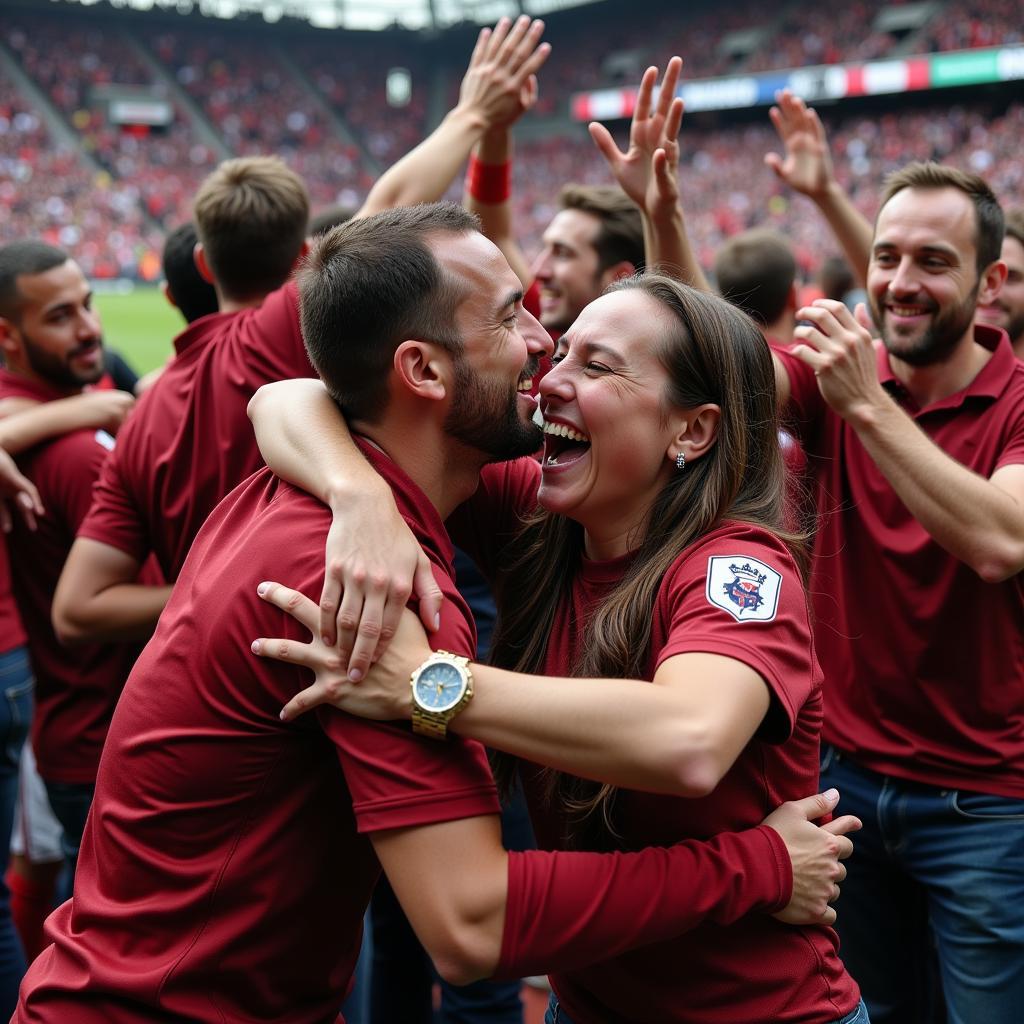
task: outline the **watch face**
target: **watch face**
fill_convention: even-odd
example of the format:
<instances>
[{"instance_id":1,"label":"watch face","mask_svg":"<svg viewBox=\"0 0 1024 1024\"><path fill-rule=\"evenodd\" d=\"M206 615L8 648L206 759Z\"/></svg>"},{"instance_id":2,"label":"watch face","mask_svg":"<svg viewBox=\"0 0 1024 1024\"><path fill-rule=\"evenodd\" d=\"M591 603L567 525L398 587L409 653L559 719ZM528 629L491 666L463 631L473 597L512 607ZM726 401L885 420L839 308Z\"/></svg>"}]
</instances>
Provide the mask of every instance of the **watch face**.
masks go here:
<instances>
[{"instance_id":1,"label":"watch face","mask_svg":"<svg viewBox=\"0 0 1024 1024\"><path fill-rule=\"evenodd\" d=\"M466 679L463 673L454 665L447 663L431 663L421 670L416 683L415 691L417 703L426 710L440 712L447 711L459 703L466 689Z\"/></svg>"}]
</instances>

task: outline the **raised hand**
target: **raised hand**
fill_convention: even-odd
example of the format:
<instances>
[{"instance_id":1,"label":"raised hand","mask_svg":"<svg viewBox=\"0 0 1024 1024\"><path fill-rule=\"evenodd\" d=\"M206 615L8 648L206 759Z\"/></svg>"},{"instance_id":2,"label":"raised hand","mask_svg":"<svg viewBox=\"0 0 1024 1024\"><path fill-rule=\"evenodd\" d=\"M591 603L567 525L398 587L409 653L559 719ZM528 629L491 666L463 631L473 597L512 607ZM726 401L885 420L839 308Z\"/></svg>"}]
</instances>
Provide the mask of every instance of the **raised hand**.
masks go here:
<instances>
[{"instance_id":1,"label":"raised hand","mask_svg":"<svg viewBox=\"0 0 1024 1024\"><path fill-rule=\"evenodd\" d=\"M607 128L596 121L589 125L590 134L623 191L641 208L653 214L660 208L675 206L679 199L677 175L679 156L678 136L683 114L683 100L675 96L683 61L677 56L669 60L656 102L651 105L659 71L655 66L649 67L642 78L630 130L629 144L625 153L619 150Z\"/></svg>"},{"instance_id":2,"label":"raised hand","mask_svg":"<svg viewBox=\"0 0 1024 1024\"><path fill-rule=\"evenodd\" d=\"M831 155L824 127L814 109L807 106L804 101L786 89L776 95L777 105L770 109L769 115L784 147L785 156L774 153L765 154L764 161L784 183L795 190L812 198L821 198L835 181Z\"/></svg>"},{"instance_id":3,"label":"raised hand","mask_svg":"<svg viewBox=\"0 0 1024 1024\"><path fill-rule=\"evenodd\" d=\"M544 29L544 22L523 15L514 22L507 18L500 19L493 30L488 28L481 30L467 70L460 87L459 107L473 112L480 118L484 129L509 125L532 106L537 96L536 74L550 53L550 44L539 42Z\"/></svg>"}]
</instances>

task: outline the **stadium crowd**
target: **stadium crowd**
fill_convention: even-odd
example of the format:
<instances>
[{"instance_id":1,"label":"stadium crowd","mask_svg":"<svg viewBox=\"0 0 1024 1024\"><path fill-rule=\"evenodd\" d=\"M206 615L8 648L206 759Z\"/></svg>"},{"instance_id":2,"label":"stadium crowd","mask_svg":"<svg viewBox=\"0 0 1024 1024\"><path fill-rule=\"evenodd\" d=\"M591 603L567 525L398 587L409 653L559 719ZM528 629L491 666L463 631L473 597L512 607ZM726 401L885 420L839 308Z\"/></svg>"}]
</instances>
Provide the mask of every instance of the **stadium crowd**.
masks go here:
<instances>
[{"instance_id":1,"label":"stadium crowd","mask_svg":"<svg viewBox=\"0 0 1024 1024\"><path fill-rule=\"evenodd\" d=\"M786 90L761 123L685 123L674 32L685 32L701 73L877 57L896 41L870 29L881 3L861 0L834 17L792 3L772 18L752 53L723 53L720 38L751 26L758 4L686 15L659 5L648 20L603 12L574 33L524 16L481 30L452 90L432 63L385 47L333 67L326 42L301 51L225 31L87 32L69 49L63 21L29 14L4 28L5 47L54 108L40 111L8 75L0 84L0 682L0 1012L17 1024L139 1024L151 1020L523 1024L520 978L547 976L545 1023L1012 1024L1024 990L1024 232L1023 104L1009 101L820 114ZM167 298L183 316L168 364L139 381L106 350L91 282L120 273L151 280L157 250ZM641 63L630 125L515 141L522 122L552 116L568 90L599 84L598 53L610 25ZM164 133L121 133L94 100L99 86L165 87L136 46L145 46L187 98ZM961 32L924 24L930 47L982 46L1015 38L1002 0L970 0ZM379 83L381 67L407 67L417 85L410 107L391 109ZM54 142L47 113L78 129L87 158ZM451 107L429 133L425 80ZM215 131L226 159L195 130L198 115ZM665 59L643 71L652 38Z\"/></svg>"}]
</instances>

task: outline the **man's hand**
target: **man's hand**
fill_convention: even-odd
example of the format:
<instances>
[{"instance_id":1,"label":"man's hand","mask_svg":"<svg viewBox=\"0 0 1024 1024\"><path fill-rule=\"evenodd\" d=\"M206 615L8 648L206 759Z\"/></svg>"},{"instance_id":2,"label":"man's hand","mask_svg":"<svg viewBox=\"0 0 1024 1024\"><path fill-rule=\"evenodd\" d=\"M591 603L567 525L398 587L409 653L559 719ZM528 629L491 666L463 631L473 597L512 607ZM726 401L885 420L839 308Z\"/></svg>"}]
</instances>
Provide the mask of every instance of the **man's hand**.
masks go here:
<instances>
[{"instance_id":1,"label":"man's hand","mask_svg":"<svg viewBox=\"0 0 1024 1024\"><path fill-rule=\"evenodd\" d=\"M253 642L252 651L257 655L302 666L314 672L315 682L290 700L281 711L282 720L288 721L322 704L329 704L352 715L379 720L407 719L411 713L410 674L431 653L426 634L415 615L407 609L401 616L395 637L380 660L371 668L366 678L357 683L352 682L345 670L343 660L335 649L327 645L317 635L318 607L305 595L276 583L266 582L259 585L258 593L262 599L288 613L314 635L308 644L280 638L260 638Z\"/></svg>"},{"instance_id":2,"label":"man's hand","mask_svg":"<svg viewBox=\"0 0 1024 1024\"><path fill-rule=\"evenodd\" d=\"M678 137L683 113L683 100L675 96L682 66L681 58L676 56L669 61L660 89L657 102L652 109L652 98L658 75L657 67L649 67L642 78L630 130L629 145L625 153L619 150L607 128L596 121L589 125L590 134L623 191L642 209L654 216L661 209L675 207L679 199L677 174L679 157Z\"/></svg>"},{"instance_id":3,"label":"man's hand","mask_svg":"<svg viewBox=\"0 0 1024 1024\"><path fill-rule=\"evenodd\" d=\"M878 378L876 350L870 332L863 324L867 320L863 304L857 306L857 320L841 301L819 298L812 305L799 309L796 314L798 320L811 322L801 324L794 330L794 339L800 343L791 352L814 370L822 396L838 415L852 422L890 401Z\"/></svg>"},{"instance_id":4,"label":"man's hand","mask_svg":"<svg viewBox=\"0 0 1024 1024\"><path fill-rule=\"evenodd\" d=\"M814 109L807 107L804 101L786 89L776 95L777 105L770 109L770 116L785 150L784 158L775 153L768 153L763 160L786 185L813 199L819 199L825 195L835 182L832 160L824 127Z\"/></svg>"},{"instance_id":5,"label":"man's hand","mask_svg":"<svg viewBox=\"0 0 1024 1024\"><path fill-rule=\"evenodd\" d=\"M0 529L7 533L13 528L12 506L17 509L29 530L35 530L37 526L36 517L45 514L40 496L34 484L19 471L14 461L6 451L0 448Z\"/></svg>"},{"instance_id":6,"label":"man's hand","mask_svg":"<svg viewBox=\"0 0 1024 1024\"><path fill-rule=\"evenodd\" d=\"M523 15L513 23L507 18L501 18L493 30L486 28L481 30L467 70L460 87L458 109L475 113L485 130L510 124L535 103L537 92L536 74L550 53L550 44L539 42L544 29L544 22Z\"/></svg>"},{"instance_id":7,"label":"man's hand","mask_svg":"<svg viewBox=\"0 0 1024 1024\"><path fill-rule=\"evenodd\" d=\"M785 923L797 925L834 924L837 914L831 904L840 896L839 883L846 877L846 868L839 862L853 853L853 843L846 835L861 828L862 824L857 818L847 815L820 826L813 824L814 820L829 815L838 802L839 794L835 789L826 793L783 804L764 820L763 824L770 826L780 835L788 850L793 868L793 893L788 905L773 916Z\"/></svg>"},{"instance_id":8,"label":"man's hand","mask_svg":"<svg viewBox=\"0 0 1024 1024\"><path fill-rule=\"evenodd\" d=\"M115 435L135 405L135 397L126 391L99 389L83 393L72 400L81 404L81 425L85 428L94 428L104 430Z\"/></svg>"},{"instance_id":9,"label":"man's hand","mask_svg":"<svg viewBox=\"0 0 1024 1024\"><path fill-rule=\"evenodd\" d=\"M320 605L318 632L327 646L336 646L351 681L361 680L371 663L379 658L394 635L400 618L413 594L419 599L419 614L427 630L437 630L443 597L435 579L430 562L403 519L393 507L382 509L376 502L359 517L353 507L346 508L344 523L336 515L327 537L325 578Z\"/></svg>"}]
</instances>

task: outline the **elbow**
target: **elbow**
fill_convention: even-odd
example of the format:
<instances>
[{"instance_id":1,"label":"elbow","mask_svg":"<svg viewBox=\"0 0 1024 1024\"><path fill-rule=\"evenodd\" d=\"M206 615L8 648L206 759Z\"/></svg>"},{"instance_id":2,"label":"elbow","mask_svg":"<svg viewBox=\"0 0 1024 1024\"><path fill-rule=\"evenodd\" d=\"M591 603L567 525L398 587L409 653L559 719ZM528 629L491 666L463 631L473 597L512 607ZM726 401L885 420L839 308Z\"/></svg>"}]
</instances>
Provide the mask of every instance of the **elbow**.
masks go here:
<instances>
[{"instance_id":1,"label":"elbow","mask_svg":"<svg viewBox=\"0 0 1024 1024\"><path fill-rule=\"evenodd\" d=\"M1024 568L1024 542L1004 545L1004 546L984 552L983 556L973 562L970 566L984 582L992 584L1001 583L1019 574Z\"/></svg>"},{"instance_id":2,"label":"elbow","mask_svg":"<svg viewBox=\"0 0 1024 1024\"><path fill-rule=\"evenodd\" d=\"M264 384L257 389L248 402L246 411L249 419L253 422L258 408L266 403L268 399L267 390L272 387L272 384Z\"/></svg>"},{"instance_id":3,"label":"elbow","mask_svg":"<svg viewBox=\"0 0 1024 1024\"><path fill-rule=\"evenodd\" d=\"M89 629L88 624L73 614L64 602L55 599L52 609L51 622L57 639L60 644L67 647L72 647L95 639L95 634Z\"/></svg>"},{"instance_id":4,"label":"elbow","mask_svg":"<svg viewBox=\"0 0 1024 1024\"><path fill-rule=\"evenodd\" d=\"M435 948L430 950L431 959L438 973L444 981L451 985L464 986L489 977L493 974L497 964L497 953L493 958L489 958L479 944L455 935L450 935L434 943Z\"/></svg>"},{"instance_id":5,"label":"elbow","mask_svg":"<svg viewBox=\"0 0 1024 1024\"><path fill-rule=\"evenodd\" d=\"M713 745L708 741L708 737L703 741L691 736L683 749L679 751L675 759L674 786L674 794L686 798L702 798L710 795L720 783L731 765L725 764Z\"/></svg>"}]
</instances>

